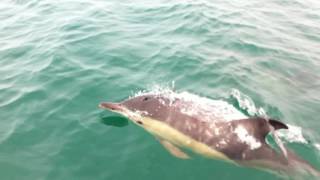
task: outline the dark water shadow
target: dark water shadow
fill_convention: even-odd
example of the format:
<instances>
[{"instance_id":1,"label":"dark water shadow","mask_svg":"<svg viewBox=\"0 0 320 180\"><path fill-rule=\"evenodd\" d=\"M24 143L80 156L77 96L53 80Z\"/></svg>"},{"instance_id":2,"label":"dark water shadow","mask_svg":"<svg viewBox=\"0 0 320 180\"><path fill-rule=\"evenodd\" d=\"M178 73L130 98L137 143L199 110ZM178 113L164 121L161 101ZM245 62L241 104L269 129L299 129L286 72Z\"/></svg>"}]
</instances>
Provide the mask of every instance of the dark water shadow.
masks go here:
<instances>
[{"instance_id":1,"label":"dark water shadow","mask_svg":"<svg viewBox=\"0 0 320 180\"><path fill-rule=\"evenodd\" d=\"M100 122L108 126L120 127L124 127L128 125L129 124L128 119L124 118L126 117L116 116L107 116L103 117L100 117Z\"/></svg>"}]
</instances>

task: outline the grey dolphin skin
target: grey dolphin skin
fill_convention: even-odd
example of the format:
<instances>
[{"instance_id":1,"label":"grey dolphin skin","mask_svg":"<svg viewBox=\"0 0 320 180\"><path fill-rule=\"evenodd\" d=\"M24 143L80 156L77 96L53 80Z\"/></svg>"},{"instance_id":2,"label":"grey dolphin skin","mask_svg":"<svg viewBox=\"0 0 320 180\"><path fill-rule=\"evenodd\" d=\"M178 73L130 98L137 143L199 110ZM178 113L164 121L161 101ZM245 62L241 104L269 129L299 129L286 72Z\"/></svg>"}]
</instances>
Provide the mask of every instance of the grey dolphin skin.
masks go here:
<instances>
[{"instance_id":1,"label":"grey dolphin skin","mask_svg":"<svg viewBox=\"0 0 320 180\"><path fill-rule=\"evenodd\" d=\"M195 106L194 102L185 100L178 97L170 97L160 94L143 94L118 103L100 103L100 107L123 115L155 136L170 153L177 157L186 159L190 156L179 148L188 148L201 155L211 158L222 160L239 165L261 169L284 174L291 174L299 171L317 176L319 176L319 172L307 162L288 149L286 148L287 155L266 144L266 135L274 130L283 129L288 129L287 125L275 120L256 117L240 119L235 119L231 121L225 121L211 113L205 113L209 109L201 109L200 106ZM187 112L187 107L193 107L192 112Z\"/></svg>"}]
</instances>

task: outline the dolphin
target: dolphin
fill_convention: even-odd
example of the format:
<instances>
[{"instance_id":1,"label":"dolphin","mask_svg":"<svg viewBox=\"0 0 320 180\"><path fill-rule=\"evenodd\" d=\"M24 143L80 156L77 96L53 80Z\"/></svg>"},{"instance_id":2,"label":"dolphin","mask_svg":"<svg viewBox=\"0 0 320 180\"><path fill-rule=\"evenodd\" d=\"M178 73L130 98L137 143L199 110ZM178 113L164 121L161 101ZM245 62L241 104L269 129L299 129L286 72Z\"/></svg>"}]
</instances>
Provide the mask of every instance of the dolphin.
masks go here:
<instances>
[{"instance_id":1,"label":"dolphin","mask_svg":"<svg viewBox=\"0 0 320 180\"><path fill-rule=\"evenodd\" d=\"M285 153L270 146L266 141L266 137L269 133L279 129L288 129L287 125L277 120L258 117L248 117L244 116L230 117L225 116L228 112L220 113L224 111L234 111L229 108L224 109L206 100L196 101L192 98L188 98L170 93L144 93L118 103L106 102L100 103L98 107L118 113L126 117L156 137L167 150L173 155L179 158L188 159L189 155L183 151L184 147L190 149L194 152L206 157L221 160L238 165L246 166L283 174L290 174L297 171L306 172L316 176L320 175L319 171L315 169L312 165L296 155L293 151L285 148Z\"/></svg>"}]
</instances>

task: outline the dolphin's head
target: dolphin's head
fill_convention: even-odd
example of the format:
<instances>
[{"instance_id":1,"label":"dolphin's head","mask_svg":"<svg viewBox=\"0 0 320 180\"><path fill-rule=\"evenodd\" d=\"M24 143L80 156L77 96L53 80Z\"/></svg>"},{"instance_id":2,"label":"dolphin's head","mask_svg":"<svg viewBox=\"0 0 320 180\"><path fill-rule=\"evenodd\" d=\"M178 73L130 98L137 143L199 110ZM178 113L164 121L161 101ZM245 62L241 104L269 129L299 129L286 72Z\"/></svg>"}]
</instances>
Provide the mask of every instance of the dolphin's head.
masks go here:
<instances>
[{"instance_id":1,"label":"dolphin's head","mask_svg":"<svg viewBox=\"0 0 320 180\"><path fill-rule=\"evenodd\" d=\"M167 100L164 98L159 96L153 95L143 95L135 97L123 101L119 103L106 102L100 103L99 107L105 109L120 113L125 112L123 111L128 110L132 112L144 112L150 114L151 114L161 107L163 107Z\"/></svg>"},{"instance_id":2,"label":"dolphin's head","mask_svg":"<svg viewBox=\"0 0 320 180\"><path fill-rule=\"evenodd\" d=\"M138 118L141 122L141 118L139 118L136 116L149 117L153 118L166 115L168 107L165 105L167 104L169 100L168 99L163 97L163 96L148 94L149 95L142 95L131 98L130 98L119 103L106 102L100 103L99 107L103 109L107 109L114 112L121 114L129 118L130 119L134 120L140 124L142 124L137 121Z\"/></svg>"},{"instance_id":3,"label":"dolphin's head","mask_svg":"<svg viewBox=\"0 0 320 180\"><path fill-rule=\"evenodd\" d=\"M162 96L152 95L141 95L124 101L120 104L123 104L121 105L132 111L136 111L144 113L149 114L149 115L154 114L159 110L160 110L164 108L167 101L167 99Z\"/></svg>"}]
</instances>

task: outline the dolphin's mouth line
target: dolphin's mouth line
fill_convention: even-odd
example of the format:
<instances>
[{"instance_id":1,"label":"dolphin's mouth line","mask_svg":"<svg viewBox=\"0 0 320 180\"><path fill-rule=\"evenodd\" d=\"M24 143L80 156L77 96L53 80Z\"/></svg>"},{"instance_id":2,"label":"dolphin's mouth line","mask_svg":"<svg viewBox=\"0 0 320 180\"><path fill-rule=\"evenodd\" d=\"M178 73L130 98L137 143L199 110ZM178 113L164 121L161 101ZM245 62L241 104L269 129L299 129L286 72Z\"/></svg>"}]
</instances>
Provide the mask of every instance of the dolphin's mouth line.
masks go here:
<instances>
[{"instance_id":1,"label":"dolphin's mouth line","mask_svg":"<svg viewBox=\"0 0 320 180\"><path fill-rule=\"evenodd\" d=\"M99 105L100 108L105 109L106 109L117 112L121 112L125 109L124 108L121 104L117 103L105 102L101 103Z\"/></svg>"},{"instance_id":2,"label":"dolphin's mouth line","mask_svg":"<svg viewBox=\"0 0 320 180\"><path fill-rule=\"evenodd\" d=\"M128 109L124 106L119 103L103 102L104 103L100 103L99 106L100 108L109 110L110 111L118 113L130 119L135 119L135 120L139 119L141 118L141 114L136 112L132 112L132 111ZM142 124L140 123L139 123L137 124Z\"/></svg>"}]
</instances>

